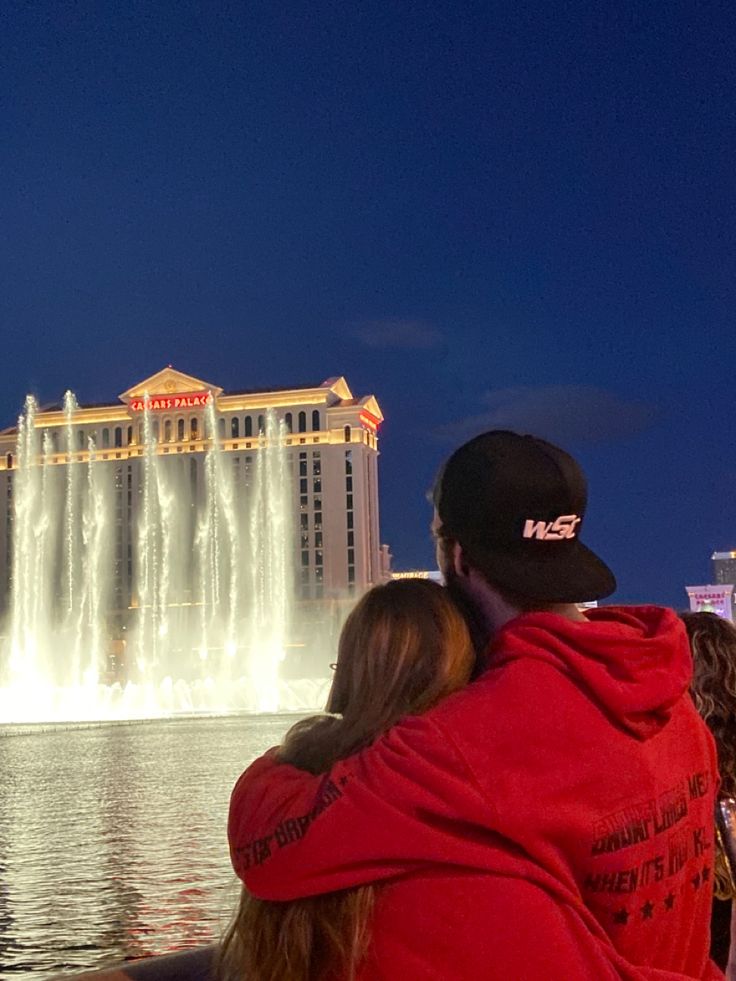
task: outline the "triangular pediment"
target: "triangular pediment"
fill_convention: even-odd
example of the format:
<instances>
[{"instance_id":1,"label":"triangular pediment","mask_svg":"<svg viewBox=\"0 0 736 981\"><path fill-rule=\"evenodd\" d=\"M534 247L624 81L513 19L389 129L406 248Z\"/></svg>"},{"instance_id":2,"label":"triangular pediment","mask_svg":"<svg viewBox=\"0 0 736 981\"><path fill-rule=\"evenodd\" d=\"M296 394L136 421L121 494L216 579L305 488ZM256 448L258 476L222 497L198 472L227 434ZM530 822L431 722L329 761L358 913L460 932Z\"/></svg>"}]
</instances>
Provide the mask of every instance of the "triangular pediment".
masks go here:
<instances>
[{"instance_id":1,"label":"triangular pediment","mask_svg":"<svg viewBox=\"0 0 736 981\"><path fill-rule=\"evenodd\" d=\"M178 371L169 365L153 375L137 383L119 396L120 400L126 403L135 398L141 398L146 394L151 396L210 391L216 396L222 392L221 388L203 380Z\"/></svg>"},{"instance_id":2,"label":"triangular pediment","mask_svg":"<svg viewBox=\"0 0 736 981\"><path fill-rule=\"evenodd\" d=\"M375 397L371 395L362 400L361 404L379 423L384 421L384 417L382 412Z\"/></svg>"},{"instance_id":3,"label":"triangular pediment","mask_svg":"<svg viewBox=\"0 0 736 981\"><path fill-rule=\"evenodd\" d=\"M341 400L351 399L353 395L343 375L338 377L332 377L325 380L320 387L327 389L332 393L334 398Z\"/></svg>"}]
</instances>

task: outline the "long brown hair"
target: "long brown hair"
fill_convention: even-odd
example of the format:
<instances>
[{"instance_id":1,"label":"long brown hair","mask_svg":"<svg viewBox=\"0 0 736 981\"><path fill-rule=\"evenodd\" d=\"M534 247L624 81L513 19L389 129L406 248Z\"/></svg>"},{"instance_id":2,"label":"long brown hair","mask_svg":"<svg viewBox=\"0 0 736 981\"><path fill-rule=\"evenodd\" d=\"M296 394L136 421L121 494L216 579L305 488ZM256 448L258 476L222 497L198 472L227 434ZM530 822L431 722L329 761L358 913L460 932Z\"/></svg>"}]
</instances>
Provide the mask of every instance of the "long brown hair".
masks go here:
<instances>
[{"instance_id":1,"label":"long brown hair","mask_svg":"<svg viewBox=\"0 0 736 981\"><path fill-rule=\"evenodd\" d=\"M720 796L736 798L736 628L731 622L712 612L684 612L681 616L689 636L694 661L691 693L698 712L707 724L715 739L721 784ZM733 889L719 862L716 869L716 893L730 899Z\"/></svg>"},{"instance_id":2,"label":"long brown hair","mask_svg":"<svg viewBox=\"0 0 736 981\"><path fill-rule=\"evenodd\" d=\"M325 715L302 720L290 729L278 754L282 760L316 774L327 771L335 762L369 745L404 715L422 713L443 697L464 686L471 676L475 656L465 621L444 589L432 581L417 579L395 580L370 590L350 613L340 637L336 667ZM342 977L353 978L370 940L370 927L376 887L371 885L289 902L261 901L242 891L239 909L222 942L219 975L231 981L310 981L333 972Z\"/></svg>"}]
</instances>

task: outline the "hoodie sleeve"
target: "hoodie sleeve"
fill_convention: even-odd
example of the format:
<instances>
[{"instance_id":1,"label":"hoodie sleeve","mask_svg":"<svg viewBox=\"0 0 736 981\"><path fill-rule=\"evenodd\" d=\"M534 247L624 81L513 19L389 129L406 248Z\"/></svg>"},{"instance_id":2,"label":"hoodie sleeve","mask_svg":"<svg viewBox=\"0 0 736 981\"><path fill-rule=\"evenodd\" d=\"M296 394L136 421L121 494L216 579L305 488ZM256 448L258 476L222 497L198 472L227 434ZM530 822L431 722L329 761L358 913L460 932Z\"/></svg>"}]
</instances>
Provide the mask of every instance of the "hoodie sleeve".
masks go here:
<instances>
[{"instance_id":1,"label":"hoodie sleeve","mask_svg":"<svg viewBox=\"0 0 736 981\"><path fill-rule=\"evenodd\" d=\"M493 835L489 806L461 755L439 727L426 716L407 718L369 748L337 764L327 774L315 776L277 760L275 748L254 763L241 775L232 794L227 828L233 868L249 890L260 899L287 900L392 877L436 863L488 869Z\"/></svg>"}]
</instances>

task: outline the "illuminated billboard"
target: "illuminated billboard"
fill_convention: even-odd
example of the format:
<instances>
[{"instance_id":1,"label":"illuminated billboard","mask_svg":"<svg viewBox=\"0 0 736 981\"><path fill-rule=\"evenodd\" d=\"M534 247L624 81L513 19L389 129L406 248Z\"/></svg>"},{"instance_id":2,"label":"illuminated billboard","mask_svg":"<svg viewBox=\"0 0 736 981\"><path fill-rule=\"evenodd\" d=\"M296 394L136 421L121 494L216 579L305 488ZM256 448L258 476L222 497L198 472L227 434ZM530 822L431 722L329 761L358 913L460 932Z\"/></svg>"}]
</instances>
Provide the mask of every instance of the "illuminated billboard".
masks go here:
<instances>
[{"instance_id":1,"label":"illuminated billboard","mask_svg":"<svg viewBox=\"0 0 736 981\"><path fill-rule=\"evenodd\" d=\"M713 612L722 617L732 620L733 616L732 602L734 585L696 585L686 587L691 611L698 612Z\"/></svg>"}]
</instances>

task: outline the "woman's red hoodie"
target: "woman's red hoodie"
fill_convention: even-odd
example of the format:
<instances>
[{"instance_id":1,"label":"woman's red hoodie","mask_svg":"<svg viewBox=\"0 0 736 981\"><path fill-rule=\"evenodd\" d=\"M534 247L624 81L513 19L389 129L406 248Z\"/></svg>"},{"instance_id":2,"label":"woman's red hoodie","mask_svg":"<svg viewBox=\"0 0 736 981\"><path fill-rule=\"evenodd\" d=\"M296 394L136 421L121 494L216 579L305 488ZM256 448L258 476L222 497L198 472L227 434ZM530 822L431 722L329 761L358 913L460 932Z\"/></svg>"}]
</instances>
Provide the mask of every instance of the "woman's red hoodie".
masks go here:
<instances>
[{"instance_id":1,"label":"woman's red hoodie","mask_svg":"<svg viewBox=\"0 0 736 981\"><path fill-rule=\"evenodd\" d=\"M406 718L368 748L317 777L277 761L273 750L250 766L232 792L228 831L233 867L248 888L258 897L282 900L381 881L372 978L427 977L456 977L638 978L721 977L708 958L714 840L713 821L717 774L714 744L687 695L692 662L684 629L673 611L652 607L595 609L584 623L547 613L528 613L509 622L490 643L489 667L477 681L422 716ZM555 974L532 967L556 945L560 952ZM447 972L453 948L458 951L457 973ZM611 973L592 965L600 956ZM494 968L494 950L504 969Z\"/></svg>"}]
</instances>

